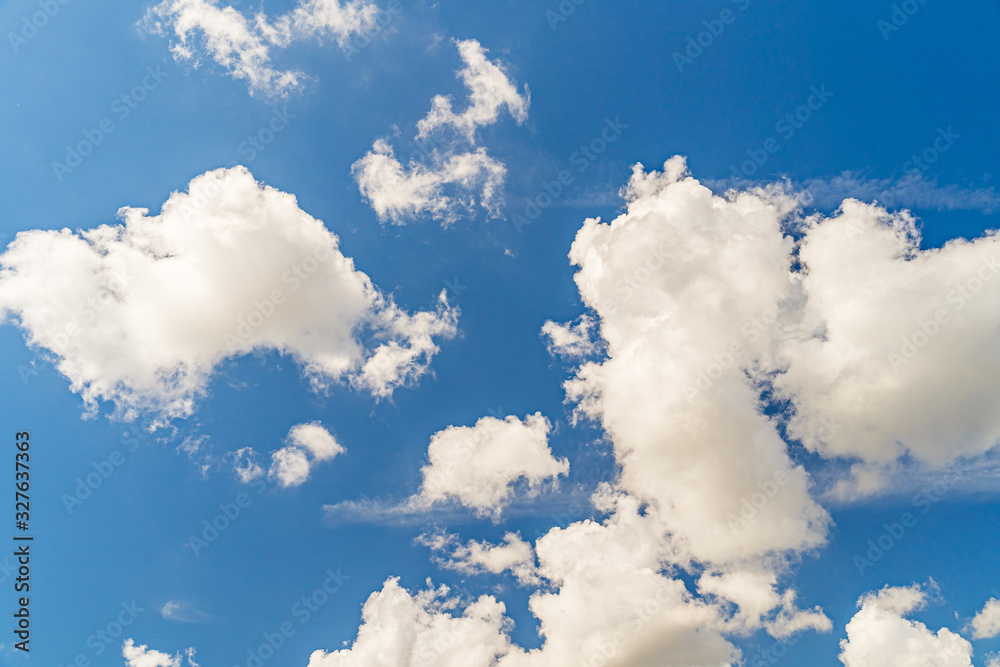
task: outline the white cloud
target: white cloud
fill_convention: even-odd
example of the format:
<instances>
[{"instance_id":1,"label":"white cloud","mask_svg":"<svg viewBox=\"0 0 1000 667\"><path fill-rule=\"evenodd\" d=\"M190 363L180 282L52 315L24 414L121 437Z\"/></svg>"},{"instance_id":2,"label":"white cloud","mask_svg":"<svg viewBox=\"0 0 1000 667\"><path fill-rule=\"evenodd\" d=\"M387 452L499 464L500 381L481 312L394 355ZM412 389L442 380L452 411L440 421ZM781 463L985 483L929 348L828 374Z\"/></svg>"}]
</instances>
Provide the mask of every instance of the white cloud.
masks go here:
<instances>
[{"instance_id":1,"label":"white cloud","mask_svg":"<svg viewBox=\"0 0 1000 667\"><path fill-rule=\"evenodd\" d=\"M476 130L480 127L496 123L501 110L505 108L519 124L527 119L530 96L527 86L522 96L499 62L487 60L486 53L478 41L474 40L457 41L458 48L465 66L458 74L469 91L470 103L462 113L454 113L452 96L437 95L433 98L431 110L425 118L418 122L418 138L423 138L442 128L451 126L470 143L474 142Z\"/></svg>"},{"instance_id":2,"label":"white cloud","mask_svg":"<svg viewBox=\"0 0 1000 667\"><path fill-rule=\"evenodd\" d=\"M448 587L425 590L413 595L400 587L396 578L386 580L381 591L373 593L365 603L362 613L363 623L351 648L329 653L317 650L310 658L309 667L387 667L404 665L446 667L473 667L493 665L496 656L505 654L510 650L509 631L512 623L504 616L505 606L490 596L483 596L465 608L461 615L450 614L457 602L448 598Z\"/></svg>"},{"instance_id":3,"label":"white cloud","mask_svg":"<svg viewBox=\"0 0 1000 667\"><path fill-rule=\"evenodd\" d=\"M530 652L511 645L498 655L497 667L597 664L632 666L651 664L728 665L743 658L727 638L762 630L779 639L806 630L829 631L833 625L820 608L797 608L796 591L777 585L798 557L823 545L831 518L814 497L811 475L791 458L781 427L787 425L808 448L841 464L846 456L860 457L863 481L875 492L887 483L871 466L893 463L907 452L926 465L988 450L993 435L981 428L993 419L985 406L996 404L997 374L984 347L999 323L984 304L998 301L980 284L981 304L968 299L950 327L952 369L945 369L927 345L906 367L930 366L913 376L902 373L888 383L859 373L868 362L928 304L937 286L957 276L950 267L987 257L993 236L923 253L915 246L908 217L849 201L836 216L801 219L802 195L779 185L716 196L688 174L683 159L674 157L659 174L637 166L625 192L628 210L610 223L587 219L569 252L581 298L593 312L594 325L545 325L554 352L565 354L599 334L604 357L587 361L583 354L566 388L580 415L598 420L610 439L621 476L592 496L593 508L607 518L552 529L533 544L539 585L528 601L545 643ZM864 596L841 649L846 665L928 665L927 656L954 667L971 665L969 643L946 628L934 632L904 616L924 602L924 592L915 586ZM493 571L515 560L513 548L433 534L425 539L443 567L463 571ZM497 494L471 482L477 474L446 475L446 487L468 480L466 504L489 508ZM457 459L466 432L454 426L439 433L441 463ZM407 615L366 618L366 637L407 625ZM382 664L406 666L418 639L412 635ZM360 639L331 665L362 664L367 654ZM854 404L836 401L845 378L861 393ZM771 415L770 390L791 403L793 410ZM488 645L503 648L509 642L498 620ZM921 427L937 434L938 444L923 446ZM492 656L464 662L471 667L493 667ZM865 448L852 444L848 432L865 434ZM676 573L683 571L696 577L692 591ZM970 360L981 358L977 375ZM853 289L837 289L842 279Z\"/></svg>"},{"instance_id":4,"label":"white cloud","mask_svg":"<svg viewBox=\"0 0 1000 667\"><path fill-rule=\"evenodd\" d=\"M789 425L791 434L825 456L857 457L872 464L889 464L906 454L939 467L961 456L978 456L990 450L1000 437L1000 416L993 407L1000 398L1000 361L994 353L993 337L999 320L994 304L1000 295L1000 237L990 234L971 241L956 239L938 249L921 250L913 218L905 213L891 214L877 207L848 199L834 217L811 222L800 245L799 258L806 270L799 276L803 301L797 314L815 334L785 341L781 352L783 369L774 384L795 403L796 413Z\"/></svg>"},{"instance_id":5,"label":"white cloud","mask_svg":"<svg viewBox=\"0 0 1000 667\"><path fill-rule=\"evenodd\" d=\"M72 233L69 229L21 231L0 258L0 317L14 320L24 330L28 343L51 354L58 368L93 411L101 400L112 401L126 419L139 410L156 411L166 418L190 415L219 362L257 351L274 350L294 357L317 390L343 380L380 398L419 378L438 349L433 339L455 335L457 314L441 294L436 310L409 315L401 310L340 252L338 237L298 207L294 196L256 182L245 167L210 171L192 180L186 192L174 192L154 217L147 209L123 208L119 213L122 223Z\"/></svg>"},{"instance_id":6,"label":"white cloud","mask_svg":"<svg viewBox=\"0 0 1000 667\"><path fill-rule=\"evenodd\" d=\"M234 471L237 477L242 483L247 484L255 480L260 478L264 475L264 471L257 461L257 453L250 447L244 447L229 454L227 457L233 461Z\"/></svg>"},{"instance_id":7,"label":"white cloud","mask_svg":"<svg viewBox=\"0 0 1000 667\"><path fill-rule=\"evenodd\" d=\"M143 29L154 34L172 34L171 51L177 61L192 61L196 67L200 64L200 53L211 59L236 79L246 80L251 94L284 95L300 85L304 77L301 72L276 69L271 65L271 46L286 47L289 43L312 37L332 37L342 44L353 35L367 32L374 27L378 11L376 6L367 0L353 0L344 4L337 0L302 0L292 11L272 20L260 12L251 21L231 5L220 6L217 0L165 0L149 10L141 24Z\"/></svg>"},{"instance_id":8,"label":"white cloud","mask_svg":"<svg viewBox=\"0 0 1000 667\"><path fill-rule=\"evenodd\" d=\"M628 211L609 224L587 219L571 247L570 260L579 267L575 279L584 302L599 315L608 359L584 363L566 388L583 414L599 420L611 438L617 460L623 467L620 487L660 512L690 557L709 563L725 563L781 551L810 549L823 543L829 517L809 495L810 478L802 467L792 463L774 422L763 413L758 388L745 372L770 354L771 336L758 328L790 289L791 240L782 233L783 214L793 203L747 192L728 199L717 197L687 174L683 159L673 158L661 173L646 173L637 165L627 190Z\"/></svg>"},{"instance_id":9,"label":"white cloud","mask_svg":"<svg viewBox=\"0 0 1000 667\"><path fill-rule=\"evenodd\" d=\"M585 358L597 353L602 348L597 338L599 337L598 324L592 317L585 315L580 317L576 324L567 323L562 324L547 320L542 327L542 334L548 339L547 346L549 353L573 359Z\"/></svg>"},{"instance_id":10,"label":"white cloud","mask_svg":"<svg viewBox=\"0 0 1000 667\"><path fill-rule=\"evenodd\" d=\"M841 640L840 660L847 667L872 667L876 665L892 665L896 667L971 667L972 648L969 642L946 628L933 632L922 623L904 617L925 604L926 595L919 585L907 587L886 587L876 593L867 593L857 601L861 608L846 626L847 639Z\"/></svg>"},{"instance_id":11,"label":"white cloud","mask_svg":"<svg viewBox=\"0 0 1000 667\"><path fill-rule=\"evenodd\" d=\"M272 463L268 474L270 478L276 479L282 487L299 486L307 480L310 472L310 464L306 452L296 447L285 447L272 453Z\"/></svg>"},{"instance_id":12,"label":"white cloud","mask_svg":"<svg viewBox=\"0 0 1000 667\"><path fill-rule=\"evenodd\" d=\"M483 147L475 151L456 154L433 152L431 166L413 162L404 167L395 156L392 147L383 140L376 140L372 150L352 166L352 172L357 181L362 195L368 200L380 219L401 223L425 213L446 224L454 222L464 213L471 213L478 204L494 215L498 214L499 198L506 174L505 166L489 156ZM446 194L452 185L458 186L453 194Z\"/></svg>"},{"instance_id":13,"label":"white cloud","mask_svg":"<svg viewBox=\"0 0 1000 667\"><path fill-rule=\"evenodd\" d=\"M161 616L166 620L181 623L196 623L211 620L211 616L195 608L189 603L176 600L170 600L161 607L160 612Z\"/></svg>"},{"instance_id":14,"label":"white cloud","mask_svg":"<svg viewBox=\"0 0 1000 667\"><path fill-rule=\"evenodd\" d=\"M272 453L272 464L268 474L273 479L277 479L281 486L286 487L301 485L308 479L312 466L317 463L330 460L347 450L318 422L311 422L297 425L291 428L287 437L288 445Z\"/></svg>"},{"instance_id":15,"label":"white cloud","mask_svg":"<svg viewBox=\"0 0 1000 667\"><path fill-rule=\"evenodd\" d=\"M464 544L459 543L457 535L438 532L419 536L416 542L432 549L435 553L435 561L440 567L471 575L485 573L499 574L509 570L523 586L540 584L536 571L534 551L530 543L526 542L517 533L507 533L502 544L493 545L486 542L471 540Z\"/></svg>"},{"instance_id":16,"label":"white cloud","mask_svg":"<svg viewBox=\"0 0 1000 667\"><path fill-rule=\"evenodd\" d=\"M490 416L482 418L472 427L452 426L433 435L428 448L428 464L422 468L423 481L419 498L428 503L455 499L483 516L498 518L513 491L513 484L523 479L528 483L528 495L536 493L542 484L568 472L569 465L566 459L556 459L549 448L547 436L551 426L546 418L538 412L521 420L509 415L504 421Z\"/></svg>"},{"instance_id":17,"label":"white cloud","mask_svg":"<svg viewBox=\"0 0 1000 667\"><path fill-rule=\"evenodd\" d=\"M774 637L783 638L808 629L824 632L832 630L832 623L818 607L811 610L801 610L795 607L796 592L790 589L780 593L776 590L777 578L774 572L763 568L746 567L717 572L705 571L697 582L698 590L704 595L712 595L717 602L733 604L734 613L728 624L734 628L742 628L748 632L763 627Z\"/></svg>"},{"instance_id":18,"label":"white cloud","mask_svg":"<svg viewBox=\"0 0 1000 667\"><path fill-rule=\"evenodd\" d=\"M488 155L484 147L475 148L477 128L496 123L502 109L506 109L520 125L526 119L530 98L526 85L523 96L498 62L488 60L486 52L476 40L456 41L464 66L458 73L470 93L470 103L464 111L455 113L451 96L435 96L429 114L417 123L418 139L429 139L433 147L424 155L425 163L412 159L405 165L397 158L391 145L384 139L376 140L371 151L352 165L352 171L363 197L367 199L380 219L400 224L426 214L446 225L453 223L460 215L472 213L478 204L493 217L499 217L500 197L506 174L506 166Z\"/></svg>"},{"instance_id":19,"label":"white cloud","mask_svg":"<svg viewBox=\"0 0 1000 667\"><path fill-rule=\"evenodd\" d=\"M133 639L126 639L123 645L122 654L125 659L125 667L182 667L186 659L187 667L198 667L197 663L193 661L194 651L191 647L182 653L178 653L172 656L149 648L145 645L135 646Z\"/></svg>"},{"instance_id":20,"label":"white cloud","mask_svg":"<svg viewBox=\"0 0 1000 667\"><path fill-rule=\"evenodd\" d=\"M984 639L996 637L1000 632L1000 600L992 597L977 614L972 620L970 624L972 631L972 635L974 639Z\"/></svg>"}]
</instances>

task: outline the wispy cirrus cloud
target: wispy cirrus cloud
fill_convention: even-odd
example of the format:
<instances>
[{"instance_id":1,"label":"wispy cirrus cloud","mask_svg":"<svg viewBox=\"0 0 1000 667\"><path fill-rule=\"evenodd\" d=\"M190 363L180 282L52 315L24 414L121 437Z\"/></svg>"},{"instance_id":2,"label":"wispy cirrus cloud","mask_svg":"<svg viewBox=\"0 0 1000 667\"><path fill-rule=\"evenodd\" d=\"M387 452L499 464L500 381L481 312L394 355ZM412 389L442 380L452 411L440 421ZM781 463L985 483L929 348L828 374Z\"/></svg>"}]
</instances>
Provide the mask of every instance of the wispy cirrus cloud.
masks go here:
<instances>
[{"instance_id":1,"label":"wispy cirrus cloud","mask_svg":"<svg viewBox=\"0 0 1000 667\"><path fill-rule=\"evenodd\" d=\"M380 219L400 225L426 214L446 226L481 206L491 217L498 217L502 190L506 175L506 166L488 154L484 147L476 147L478 128L496 123L502 111L506 110L519 125L527 119L530 96L527 85L521 93L500 62L489 60L485 50L477 40L456 41L464 65L458 73L469 93L469 104L461 111L456 111L452 96L437 95L432 99L430 112L417 123L417 139L433 147L420 160L412 159L405 165L397 158L391 144L385 139L376 140L371 151L352 165L352 172L362 195L370 204Z\"/></svg>"},{"instance_id":2,"label":"wispy cirrus cloud","mask_svg":"<svg viewBox=\"0 0 1000 667\"><path fill-rule=\"evenodd\" d=\"M172 36L171 51L177 61L191 62L197 68L204 57L211 60L235 79L246 81L252 95L283 96L300 86L305 77L301 71L277 69L272 63L272 48L283 48L294 42L313 37L331 37L343 45L351 36L368 32L375 26L379 8L368 0L353 0L343 3L339 0L303 0L288 13L272 18L260 11L251 19L231 5L220 5L218 0L164 0L147 11L140 25L144 31L154 34Z\"/></svg>"}]
</instances>

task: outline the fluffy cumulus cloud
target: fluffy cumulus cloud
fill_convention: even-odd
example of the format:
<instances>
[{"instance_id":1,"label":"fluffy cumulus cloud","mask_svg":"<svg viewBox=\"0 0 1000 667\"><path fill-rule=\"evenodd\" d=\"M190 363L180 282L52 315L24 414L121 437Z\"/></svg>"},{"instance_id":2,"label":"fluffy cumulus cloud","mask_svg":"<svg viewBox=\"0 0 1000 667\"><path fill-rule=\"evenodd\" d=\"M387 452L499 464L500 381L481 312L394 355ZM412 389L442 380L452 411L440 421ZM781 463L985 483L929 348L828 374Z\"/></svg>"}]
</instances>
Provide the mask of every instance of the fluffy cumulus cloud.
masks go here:
<instances>
[{"instance_id":1,"label":"fluffy cumulus cloud","mask_svg":"<svg viewBox=\"0 0 1000 667\"><path fill-rule=\"evenodd\" d=\"M194 662L194 649L190 648L173 656L156 650L150 649L145 645L135 646L133 639L126 639L123 645L122 654L125 660L125 667L185 667L198 667L198 663Z\"/></svg>"},{"instance_id":2,"label":"fluffy cumulus cloud","mask_svg":"<svg viewBox=\"0 0 1000 667\"><path fill-rule=\"evenodd\" d=\"M830 631L833 625L820 608L799 607L796 590L781 586L791 561L824 545L831 519L816 497L863 481L870 493L885 488L879 471L909 460L928 469L988 452L996 441L997 357L994 344L1000 321L995 311L994 235L922 251L912 217L848 199L833 216L802 216L804 197L781 185L715 194L688 174L683 158L673 158L657 173L637 165L626 189L627 210L613 221L586 220L569 252L581 296L592 313L572 324L547 323L543 331L553 352L577 363L565 387L579 417L598 421L610 439L620 475L591 496L601 518L554 528L531 544L509 535L503 544L469 541L441 532L422 537L442 567L468 573L500 572L532 563L530 609L539 622L543 645L528 651L511 644L502 619L453 635L448 641L490 648L464 664L474 667L540 667L544 665L732 665L743 659L729 638L763 630L778 639L803 631ZM886 589L863 597L841 648L846 665L970 665L969 642L946 628L935 632L905 617L923 604L926 593L918 587ZM461 605L447 609L390 581L366 603L365 624L350 649L314 656L314 666L364 664L373 650L371 637L384 632L398 639L380 665L437 664L419 652L437 636L419 629L403 633L399 627L455 627ZM509 429L522 435L529 422L487 420L472 427L452 427L434 436L422 493L459 497L475 508L497 507L511 474L492 486L479 484L480 469L467 470L460 453L480 450L472 435ZM801 445L834 463L832 470L855 469L819 486L790 452ZM993 632L993 607L987 605L971 626L984 637ZM451 470L431 485L433 469L451 462ZM401 613L381 615L389 598ZM544 452L541 428L533 450ZM477 467L483 457L465 455ZM476 633L490 629L488 642Z\"/></svg>"},{"instance_id":3,"label":"fluffy cumulus cloud","mask_svg":"<svg viewBox=\"0 0 1000 667\"><path fill-rule=\"evenodd\" d=\"M401 587L396 579L391 578L385 582L381 591L372 594L363 607L362 622L357 637L350 648L332 652L317 651L312 654L307 667L393 667L406 665L414 667L471 667L494 664L497 656L506 654L511 646L508 634L511 625L505 614L505 605L491 596L483 596L465 607L461 613L453 613L459 601L448 597L448 587L429 588L413 595Z\"/></svg>"},{"instance_id":4,"label":"fluffy cumulus cloud","mask_svg":"<svg viewBox=\"0 0 1000 667\"><path fill-rule=\"evenodd\" d=\"M587 219L573 243L569 258L579 269L575 278L582 297L600 318L607 359L583 363L566 388L582 413L600 422L611 437L622 470L621 487L651 505L676 534L690 557L701 561L723 563L788 550L804 550L823 543L828 515L809 495L810 478L802 467L793 463L772 419L764 414L753 374L772 359L773 336L763 328L791 288L792 239L783 233L782 222L789 203L773 203L766 194L742 193L721 199L686 174L684 161L676 158L667 163L663 173L646 173L638 166L628 187L628 211L610 223Z\"/></svg>"},{"instance_id":5,"label":"fluffy cumulus cloud","mask_svg":"<svg viewBox=\"0 0 1000 667\"><path fill-rule=\"evenodd\" d=\"M995 598L991 598L971 621L970 625L974 639L984 639L996 637L1000 632L1000 600Z\"/></svg>"},{"instance_id":6,"label":"fluffy cumulus cloud","mask_svg":"<svg viewBox=\"0 0 1000 667\"><path fill-rule=\"evenodd\" d=\"M419 498L424 502L431 503L453 499L483 515L498 517L511 496L515 483L524 479L529 495L536 493L544 482L554 480L568 472L569 466L567 459L555 459L548 445L548 435L551 425L539 412L522 420L509 415L504 421L493 417L483 417L473 427L453 426L434 434L428 448L428 464L422 468L423 481Z\"/></svg>"},{"instance_id":7,"label":"fluffy cumulus cloud","mask_svg":"<svg viewBox=\"0 0 1000 667\"><path fill-rule=\"evenodd\" d=\"M833 218L811 222L798 254L806 269L800 280L803 302L797 313L815 335L788 341L783 350L785 368L774 384L797 405L789 430L808 447L826 456L853 456L874 464L889 463L908 453L920 460L939 465L961 456L980 455L991 449L1000 437L1000 418L992 407L1000 396L1000 359L994 342L1000 327L994 304L1000 296L1000 240L994 233L971 241L957 239L938 249L919 250L919 236L911 216L848 200Z\"/></svg>"},{"instance_id":8,"label":"fluffy cumulus cloud","mask_svg":"<svg viewBox=\"0 0 1000 667\"><path fill-rule=\"evenodd\" d=\"M530 97L526 86L523 95L498 62L489 60L483 47L475 40L456 42L464 65L458 73L469 92L469 102L464 110L456 113L452 97L440 95L433 98L429 114L417 123L417 139L429 148L421 152L423 162L412 157L406 165L396 157L393 147L384 139L376 140L371 151L353 165L352 171L361 193L369 202L380 219L400 224L422 215L428 215L446 225L455 221L460 215L470 213L479 205L494 217L499 215L499 202L506 173L506 167L488 154L485 148L476 146L478 128L496 123L502 110L506 110L519 124L526 121Z\"/></svg>"},{"instance_id":9,"label":"fluffy cumulus cloud","mask_svg":"<svg viewBox=\"0 0 1000 667\"><path fill-rule=\"evenodd\" d=\"M736 491L737 504L778 481L780 502L744 510L762 519L757 526L789 526L780 534L809 543L822 520L806 497L804 471L788 465L783 445L764 413L763 389L770 388L793 405L787 423L789 435L827 458L860 460L867 490L881 488L877 472L908 456L929 467L984 454L1000 440L1000 421L992 407L1000 397L994 341L1000 326L993 303L1000 297L1000 241L994 233L969 241L959 238L938 249L921 250L913 216L848 199L833 216L797 216L802 197L775 187L715 196L686 173L683 161L675 157L660 174L637 169L628 188L629 212L609 224L587 220L570 252L583 298L601 317L601 333L609 348L607 362L584 364L568 386L584 413L600 419L622 452L626 484L670 510L674 520L708 528L730 512L709 501L689 506L683 500L660 495L655 486L668 484L675 494L685 483L639 454L640 469L628 463L641 447L676 457L678 450L654 436L648 415L666 415L662 407L681 412L672 431L685 431L676 444L730 441L740 482L715 463L706 476ZM772 508L800 514L779 520Z\"/></svg>"},{"instance_id":10,"label":"fluffy cumulus cloud","mask_svg":"<svg viewBox=\"0 0 1000 667\"><path fill-rule=\"evenodd\" d=\"M138 410L152 410L167 418L192 414L196 398L205 392L213 370L223 360L270 349L294 357L317 390L339 381L382 398L421 375L438 349L435 340L455 334L457 313L441 295L435 310L406 314L340 251L338 237L298 207L295 197L257 182L244 167L211 171L192 180L186 192L173 192L156 216L146 209L124 208L119 211L120 223L74 232L67 229L20 232L0 258L0 317L16 321L31 346L48 352L58 369L92 409L101 400L112 401L126 418Z\"/></svg>"},{"instance_id":11,"label":"fluffy cumulus cloud","mask_svg":"<svg viewBox=\"0 0 1000 667\"><path fill-rule=\"evenodd\" d=\"M969 642L946 628L933 632L922 623L908 619L907 615L925 605L926 593L918 584L910 587L887 587L878 592L864 595L858 602L860 609L847 625L847 638L841 641L840 661L847 667L869 667L873 665L892 665L900 667L971 667L972 648Z\"/></svg>"},{"instance_id":12,"label":"fluffy cumulus cloud","mask_svg":"<svg viewBox=\"0 0 1000 667\"><path fill-rule=\"evenodd\" d=\"M172 38L171 50L176 60L193 62L197 68L203 57L209 58L235 78L245 80L252 94L259 93L268 96L283 95L300 86L305 76L301 72L274 68L271 58L271 47L285 47L292 42L312 37L330 37L343 44L353 35L370 31L375 24L379 9L368 0L352 0L343 4L338 0L303 0L286 14L272 18L259 11L252 20L230 5L220 6L219 0L164 0L149 10L141 23L144 30L154 34L167 34Z\"/></svg>"},{"instance_id":13,"label":"fluffy cumulus cloud","mask_svg":"<svg viewBox=\"0 0 1000 667\"><path fill-rule=\"evenodd\" d=\"M298 424L290 430L286 439L288 444L272 454L272 464L268 474L272 479L276 479L281 486L286 487L302 485L308 478L314 464L332 459L347 450L318 422Z\"/></svg>"}]
</instances>

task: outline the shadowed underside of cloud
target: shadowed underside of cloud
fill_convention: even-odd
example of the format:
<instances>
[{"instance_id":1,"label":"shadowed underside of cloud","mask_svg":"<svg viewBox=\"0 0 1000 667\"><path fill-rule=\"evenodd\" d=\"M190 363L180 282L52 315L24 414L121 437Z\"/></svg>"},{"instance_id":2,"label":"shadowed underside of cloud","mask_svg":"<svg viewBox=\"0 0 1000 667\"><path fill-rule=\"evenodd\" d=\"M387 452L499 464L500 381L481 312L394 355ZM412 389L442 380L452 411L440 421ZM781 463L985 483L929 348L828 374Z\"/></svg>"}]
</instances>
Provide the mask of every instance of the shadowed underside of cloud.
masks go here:
<instances>
[{"instance_id":1,"label":"shadowed underside of cloud","mask_svg":"<svg viewBox=\"0 0 1000 667\"><path fill-rule=\"evenodd\" d=\"M146 209L124 208L118 213L122 223L74 232L67 229L20 232L0 258L0 317L17 322L31 346L45 351L93 411L100 400L113 401L119 416L129 418L142 409L169 418L190 415L220 361L270 349L294 357L316 390L343 381L378 398L387 397L398 387L417 381L438 349L436 339L454 336L458 312L441 295L435 310L406 314L340 251L338 237L298 207L294 196L256 182L248 170L237 167L208 172L192 180L186 192L174 192L154 217Z\"/></svg>"},{"instance_id":2,"label":"shadowed underside of cloud","mask_svg":"<svg viewBox=\"0 0 1000 667\"><path fill-rule=\"evenodd\" d=\"M605 517L554 528L531 544L509 534L503 543L464 542L456 535L434 531L421 538L442 567L470 574L519 571L522 585L537 586L528 603L545 643L526 651L512 642L504 604L487 595L465 606L442 588L409 592L391 578L364 603L363 622L351 647L313 654L309 667L444 665L468 667L731 665L741 657L728 638L762 630L778 638L809 629L828 631L833 626L820 609L798 608L795 591L782 585L792 561L823 546L831 518L815 498L824 493L848 499L882 491L902 462L933 472L959 460L972 465L989 457L1000 434L995 406L1000 398L1000 285L996 235L921 252L913 217L854 200L843 201L832 216L800 216L805 197L784 185L730 191L720 197L688 175L683 158L673 158L657 173L637 166L626 190L627 211L612 222L585 221L569 253L581 297L596 321L545 325L551 349L576 365L566 390L580 417L597 421L610 437L621 476L592 495L593 507ZM936 632L903 617L924 601L918 586L866 595L842 645L841 661L853 667L866 655L889 651L885 633L909 643L877 664L925 665L929 654L950 667L969 666L969 643L946 628ZM788 452L801 446L832 463L854 464L822 490ZM978 626L992 628L992 608L986 606ZM694 584L684 584L680 571L694 575Z\"/></svg>"}]
</instances>

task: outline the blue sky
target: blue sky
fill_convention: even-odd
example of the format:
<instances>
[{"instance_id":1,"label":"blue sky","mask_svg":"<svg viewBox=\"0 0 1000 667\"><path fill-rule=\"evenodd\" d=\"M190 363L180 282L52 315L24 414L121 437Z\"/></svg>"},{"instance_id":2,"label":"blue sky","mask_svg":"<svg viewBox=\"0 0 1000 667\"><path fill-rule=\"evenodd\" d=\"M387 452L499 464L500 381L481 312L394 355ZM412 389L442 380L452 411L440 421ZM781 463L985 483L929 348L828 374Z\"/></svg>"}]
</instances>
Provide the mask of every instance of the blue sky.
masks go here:
<instances>
[{"instance_id":1,"label":"blue sky","mask_svg":"<svg viewBox=\"0 0 1000 667\"><path fill-rule=\"evenodd\" d=\"M993 665L1000 631L995 448L1000 282L989 282L1000 196L996 194L998 2L811 3L722 0L674 6L633 2L238 2L225 14L226 2L92 3L10 1L2 4L0 176L6 212L0 224L0 377L6 378L0 419L9 433L31 431L33 544L30 655L0 637L0 665L242 666L286 622L292 630L264 665L600 665L600 642L617 644L606 664L961 665ZM725 517L776 470L791 475L749 532L728 532ZM695 407L678 397L732 340L743 346ZM688 592L632 633L626 619L660 584ZM223 340L275 289L291 300L231 348ZM62 348L52 343L86 300L111 294L112 302ZM860 573L857 560L907 513L913 523ZM318 246L334 254L296 288L284 277ZM130 206L129 232L84 243L81 231L124 224L120 208ZM188 189L230 193L184 215ZM246 36L215 52L206 35L222 26ZM67 507L81 480L110 467L90 495ZM778 323L751 340L743 327L773 309ZM946 299L983 265L974 298ZM445 584L459 601L447 606L417 592ZM896 372L900 338L918 341L919 352ZM229 525L201 547L191 542L215 520ZM504 604L503 619L470 604L480 599ZM13 578L3 570L5 609L14 610ZM328 585L314 611L294 606ZM123 266L128 277L119 290L107 282ZM377 662L372 636L392 646ZM67 152L94 143L78 163Z\"/></svg>"}]
</instances>

